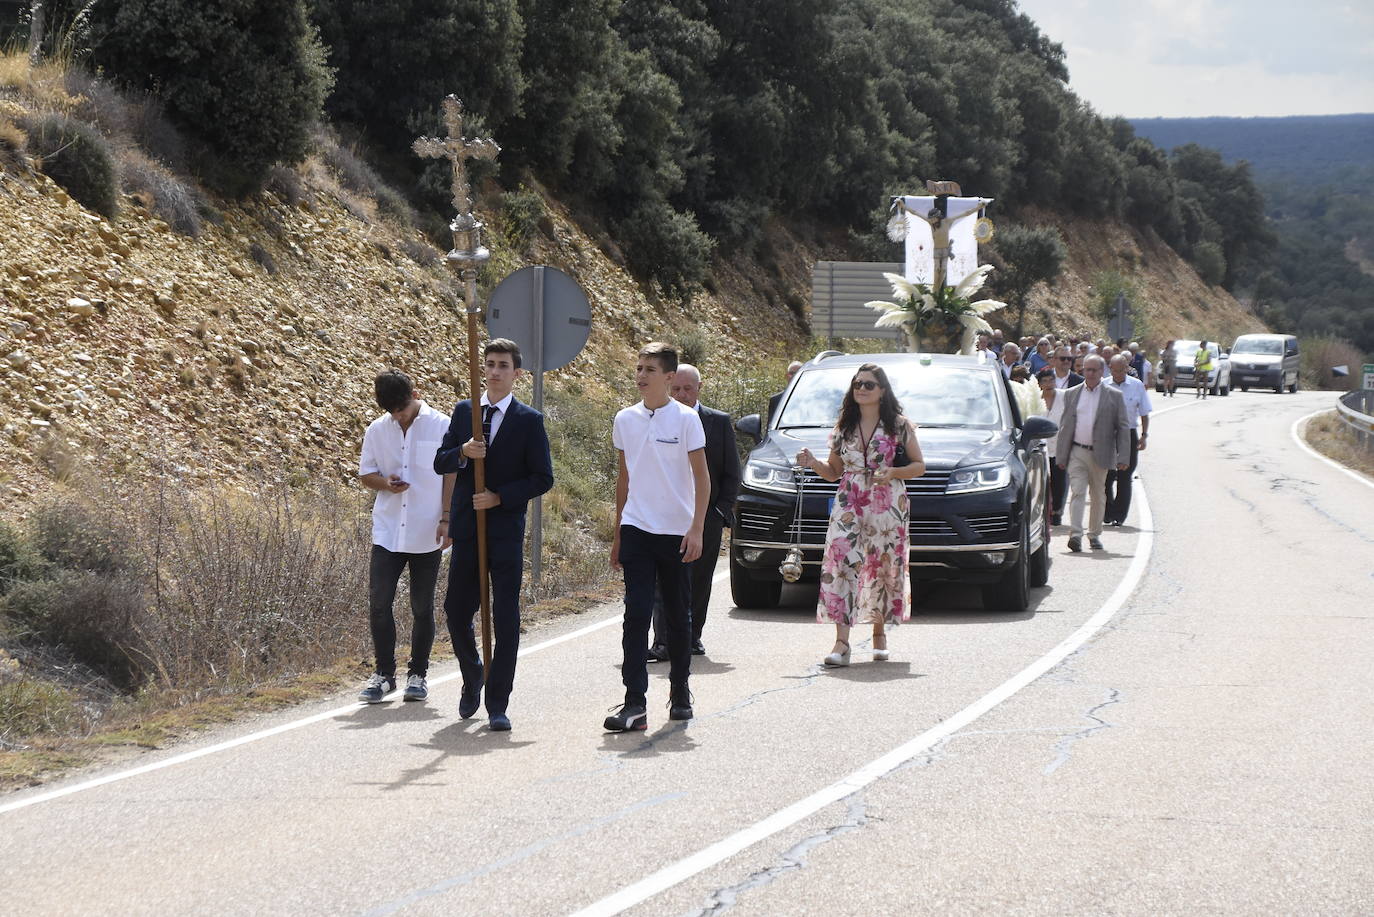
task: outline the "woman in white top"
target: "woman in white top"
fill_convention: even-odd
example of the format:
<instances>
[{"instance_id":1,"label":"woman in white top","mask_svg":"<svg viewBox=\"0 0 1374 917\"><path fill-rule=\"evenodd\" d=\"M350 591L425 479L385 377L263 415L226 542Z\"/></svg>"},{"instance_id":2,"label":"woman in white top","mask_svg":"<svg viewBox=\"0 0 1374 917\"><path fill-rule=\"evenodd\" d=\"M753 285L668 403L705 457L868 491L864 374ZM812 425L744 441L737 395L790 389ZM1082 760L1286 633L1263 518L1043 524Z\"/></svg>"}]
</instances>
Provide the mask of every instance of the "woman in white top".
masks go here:
<instances>
[{"instance_id":1,"label":"woman in white top","mask_svg":"<svg viewBox=\"0 0 1374 917\"><path fill-rule=\"evenodd\" d=\"M1056 463L1056 436L1047 438L1047 451L1050 467L1050 496L1046 503L1052 525L1060 525L1067 488L1067 472ZM1052 369L1044 369L1036 375L1045 409L1041 414L1057 424L1061 424L1064 408L1064 402L1055 384L1055 377Z\"/></svg>"}]
</instances>

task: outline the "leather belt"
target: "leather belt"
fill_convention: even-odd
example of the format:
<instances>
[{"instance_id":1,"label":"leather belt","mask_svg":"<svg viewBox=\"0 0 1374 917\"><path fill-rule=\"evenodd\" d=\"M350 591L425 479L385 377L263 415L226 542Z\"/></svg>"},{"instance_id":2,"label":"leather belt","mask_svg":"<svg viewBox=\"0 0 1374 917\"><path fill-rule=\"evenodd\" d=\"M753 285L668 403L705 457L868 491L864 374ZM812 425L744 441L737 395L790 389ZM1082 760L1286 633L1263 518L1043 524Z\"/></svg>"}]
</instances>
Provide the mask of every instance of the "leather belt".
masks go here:
<instances>
[{"instance_id":1,"label":"leather belt","mask_svg":"<svg viewBox=\"0 0 1374 917\"><path fill-rule=\"evenodd\" d=\"M1091 451L1093 450L1093 446L1091 445L1080 443L1075 441L1072 445L1078 448L1082 448Z\"/></svg>"}]
</instances>

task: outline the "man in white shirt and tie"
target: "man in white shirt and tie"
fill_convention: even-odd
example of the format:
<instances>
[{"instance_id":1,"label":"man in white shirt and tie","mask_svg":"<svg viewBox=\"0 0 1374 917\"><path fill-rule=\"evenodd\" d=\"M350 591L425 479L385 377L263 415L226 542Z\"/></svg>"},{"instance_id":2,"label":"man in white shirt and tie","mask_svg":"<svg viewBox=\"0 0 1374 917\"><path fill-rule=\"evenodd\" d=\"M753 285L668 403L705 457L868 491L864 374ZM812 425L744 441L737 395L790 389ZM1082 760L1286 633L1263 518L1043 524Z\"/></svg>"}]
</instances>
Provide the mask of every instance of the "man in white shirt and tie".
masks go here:
<instances>
[{"instance_id":1,"label":"man in white shirt and tie","mask_svg":"<svg viewBox=\"0 0 1374 917\"><path fill-rule=\"evenodd\" d=\"M1105 520L1107 525L1120 526L1124 523L1130 507L1132 492L1132 478L1138 465L1138 453L1146 448L1150 415L1152 407L1147 387L1143 380L1129 375L1128 370L1131 363L1128 353L1119 353L1112 358L1109 365L1110 377L1104 384L1120 391L1125 403L1130 430L1130 443L1129 460L1125 470L1108 472L1105 484L1106 507Z\"/></svg>"},{"instance_id":2,"label":"man in white shirt and tie","mask_svg":"<svg viewBox=\"0 0 1374 917\"><path fill-rule=\"evenodd\" d=\"M1126 470L1130 446L1129 428L1124 400L1119 390L1103 385L1104 360L1092 354L1084 360L1084 383L1063 392L1065 407L1056 445L1056 463L1069 473L1071 532L1067 547L1074 552L1082 551L1085 500L1090 494L1091 508L1087 530L1090 548L1102 551L1101 534L1105 513L1105 479L1109 470Z\"/></svg>"}]
</instances>

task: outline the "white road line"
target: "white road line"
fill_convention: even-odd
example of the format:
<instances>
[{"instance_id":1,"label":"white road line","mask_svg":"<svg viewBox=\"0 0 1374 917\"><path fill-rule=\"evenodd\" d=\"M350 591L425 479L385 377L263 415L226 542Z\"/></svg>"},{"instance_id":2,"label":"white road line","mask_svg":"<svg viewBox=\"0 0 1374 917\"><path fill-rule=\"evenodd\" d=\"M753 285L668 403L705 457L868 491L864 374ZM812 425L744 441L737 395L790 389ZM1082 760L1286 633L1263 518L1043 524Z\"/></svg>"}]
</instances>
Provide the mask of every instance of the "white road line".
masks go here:
<instances>
[{"instance_id":1,"label":"white road line","mask_svg":"<svg viewBox=\"0 0 1374 917\"><path fill-rule=\"evenodd\" d=\"M574 913L573 917L606 917L618 914L756 844L868 786L984 715L1075 653L1116 614L1135 590L1148 564L1154 539L1153 520L1142 486L1136 492L1136 504L1140 517L1140 531L1133 560L1122 580L1105 604L1071 635L1045 655L982 698L936 726L827 787L722 840Z\"/></svg>"},{"instance_id":2,"label":"white road line","mask_svg":"<svg viewBox=\"0 0 1374 917\"><path fill-rule=\"evenodd\" d=\"M1299 427L1317 416L1328 413L1332 413L1335 409L1326 409L1309 414L1296 420L1290 428L1290 434L1297 445L1311 456L1327 464L1362 484L1374 488L1374 482L1362 474L1349 468L1318 452L1305 442L1303 437L1299 433Z\"/></svg>"},{"instance_id":3,"label":"white road line","mask_svg":"<svg viewBox=\"0 0 1374 917\"><path fill-rule=\"evenodd\" d=\"M129 769L6 803L0 805L0 815L181 764L355 712L360 708L360 703L354 702L347 705L230 740ZM522 657L587 635L623 621L623 615L616 615L555 638L521 649L517 655ZM432 687L461 677L460 671L428 680ZM728 576L728 568L713 579L713 585ZM399 696L399 690L387 696L393 699Z\"/></svg>"}]
</instances>

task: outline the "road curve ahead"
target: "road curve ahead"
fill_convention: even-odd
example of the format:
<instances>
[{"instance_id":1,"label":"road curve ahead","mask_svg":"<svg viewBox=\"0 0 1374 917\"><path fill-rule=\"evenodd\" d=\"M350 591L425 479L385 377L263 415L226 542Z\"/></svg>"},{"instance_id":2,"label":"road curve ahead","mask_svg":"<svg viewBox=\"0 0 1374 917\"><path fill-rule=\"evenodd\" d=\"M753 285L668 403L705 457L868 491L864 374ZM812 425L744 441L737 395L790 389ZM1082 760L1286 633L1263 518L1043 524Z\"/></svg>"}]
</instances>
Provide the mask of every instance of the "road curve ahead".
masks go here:
<instances>
[{"instance_id":1,"label":"road curve ahead","mask_svg":"<svg viewBox=\"0 0 1374 917\"><path fill-rule=\"evenodd\" d=\"M1333 395L1247 393L1195 402L1190 395L1159 401L1131 519L1105 534L1106 551L1071 555L1057 535L1051 581L1024 615L984 613L972 592L949 588L928 595L918 617L892 635L892 661L875 664L859 640L851 668L822 670L831 634L814 620L815 589L789 591L780 610L733 609L720 582L693 677L697 718L684 725L666 720L666 671L655 670L648 734L604 735L599 722L619 697L619 629L614 605L526 634L508 734L459 718L452 663L435 669L429 703L351 707L348 696L251 722L146 760L141 772L108 771L0 799L0 912L62 914L509 914L1240 913L1374 913L1374 699L1374 489L1311 457L1291 437L1294 420L1332 403Z\"/></svg>"}]
</instances>

